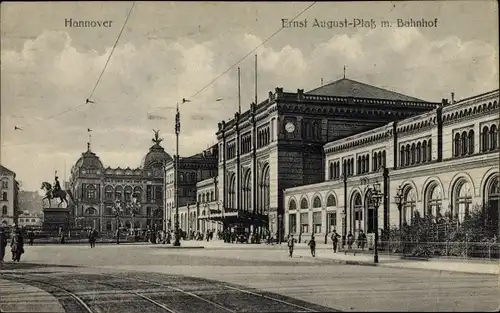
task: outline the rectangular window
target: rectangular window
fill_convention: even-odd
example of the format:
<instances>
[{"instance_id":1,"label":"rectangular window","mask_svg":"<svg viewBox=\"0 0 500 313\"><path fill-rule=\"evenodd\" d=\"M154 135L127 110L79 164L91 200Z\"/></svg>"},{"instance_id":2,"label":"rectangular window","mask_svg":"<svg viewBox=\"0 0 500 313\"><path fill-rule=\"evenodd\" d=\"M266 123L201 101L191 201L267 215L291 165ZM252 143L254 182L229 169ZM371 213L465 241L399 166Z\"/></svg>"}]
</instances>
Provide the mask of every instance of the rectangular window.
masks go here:
<instances>
[{"instance_id":1,"label":"rectangular window","mask_svg":"<svg viewBox=\"0 0 500 313\"><path fill-rule=\"evenodd\" d=\"M321 225L322 221L321 214L323 212L313 212L313 218L314 232L317 233L321 233Z\"/></svg>"},{"instance_id":2,"label":"rectangular window","mask_svg":"<svg viewBox=\"0 0 500 313\"><path fill-rule=\"evenodd\" d=\"M292 234L296 233L297 229L296 218L296 214L290 214L289 217L289 233Z\"/></svg>"},{"instance_id":3,"label":"rectangular window","mask_svg":"<svg viewBox=\"0 0 500 313\"><path fill-rule=\"evenodd\" d=\"M300 218L301 218L300 223L301 221L301 232L304 233L308 233L309 231L309 222L308 213L301 213Z\"/></svg>"},{"instance_id":4,"label":"rectangular window","mask_svg":"<svg viewBox=\"0 0 500 313\"><path fill-rule=\"evenodd\" d=\"M328 214L329 232L334 232L332 231L336 230L337 222L337 213L335 212Z\"/></svg>"}]
</instances>

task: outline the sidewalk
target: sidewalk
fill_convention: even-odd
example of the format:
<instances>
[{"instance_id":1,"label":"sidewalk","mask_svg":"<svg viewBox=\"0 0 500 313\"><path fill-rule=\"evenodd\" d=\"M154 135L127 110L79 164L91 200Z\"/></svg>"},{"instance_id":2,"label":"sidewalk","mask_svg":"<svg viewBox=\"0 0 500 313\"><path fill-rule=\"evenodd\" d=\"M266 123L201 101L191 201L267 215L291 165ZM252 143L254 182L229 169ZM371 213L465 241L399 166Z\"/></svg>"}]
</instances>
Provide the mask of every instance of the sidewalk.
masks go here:
<instances>
[{"instance_id":1,"label":"sidewalk","mask_svg":"<svg viewBox=\"0 0 500 313\"><path fill-rule=\"evenodd\" d=\"M8 280L0 279L0 312L45 312L64 313L65 311L61 304L60 304L56 298L47 292L36 287Z\"/></svg>"},{"instance_id":2,"label":"sidewalk","mask_svg":"<svg viewBox=\"0 0 500 313\"><path fill-rule=\"evenodd\" d=\"M500 264L499 260L485 261L487 260L465 259L435 259L431 258L426 260L412 259L408 258L404 259L397 255L393 255L379 254L379 263L375 265L372 251L368 252L365 250L364 252L354 255L350 253L346 255L343 251L333 253L331 245L327 244L317 244L316 251L316 259L325 260L330 260L336 263L352 265L377 266L398 268L417 269L457 272L494 275L500 275ZM283 253L287 253L287 247L285 243L268 245L266 244L240 244L224 243L223 241L215 240L213 241L182 241L181 244L185 246L203 246L207 249L234 249L257 250L274 249L283 250ZM295 246L294 253L294 257L308 258L312 258L309 248L306 244L300 243Z\"/></svg>"}]
</instances>

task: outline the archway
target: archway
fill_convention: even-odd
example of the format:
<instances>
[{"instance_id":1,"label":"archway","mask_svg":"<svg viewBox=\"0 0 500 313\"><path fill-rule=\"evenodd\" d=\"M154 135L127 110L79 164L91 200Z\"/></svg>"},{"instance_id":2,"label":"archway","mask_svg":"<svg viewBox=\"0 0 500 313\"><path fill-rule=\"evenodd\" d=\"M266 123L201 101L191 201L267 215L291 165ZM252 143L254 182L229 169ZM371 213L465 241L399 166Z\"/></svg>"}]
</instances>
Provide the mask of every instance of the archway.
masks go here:
<instances>
[{"instance_id":1,"label":"archway","mask_svg":"<svg viewBox=\"0 0 500 313\"><path fill-rule=\"evenodd\" d=\"M426 190L425 197L425 208L424 215L431 215L435 217L441 214L442 204L442 195L443 195L441 187L438 183L434 181L435 182L431 182Z\"/></svg>"},{"instance_id":2,"label":"archway","mask_svg":"<svg viewBox=\"0 0 500 313\"><path fill-rule=\"evenodd\" d=\"M470 185L467 180L462 178L455 185L453 191L453 201L451 215L454 217L458 217L459 221L463 223L465 216L469 214L472 204L472 190Z\"/></svg>"},{"instance_id":3,"label":"archway","mask_svg":"<svg viewBox=\"0 0 500 313\"><path fill-rule=\"evenodd\" d=\"M401 212L403 221L402 220L403 224L411 225L412 221L413 218L416 211L416 191L411 186L407 186L407 187L403 189L404 200L403 205L403 209L402 207L403 212Z\"/></svg>"},{"instance_id":4,"label":"archway","mask_svg":"<svg viewBox=\"0 0 500 313\"><path fill-rule=\"evenodd\" d=\"M492 232L498 233L500 227L499 223L500 223L499 217L500 213L499 203L500 205L500 188L498 180L498 174L489 179L489 181L486 185L485 195L484 200L485 198L485 209L487 214L488 220L488 227L492 227Z\"/></svg>"},{"instance_id":5,"label":"archway","mask_svg":"<svg viewBox=\"0 0 500 313\"><path fill-rule=\"evenodd\" d=\"M357 238L358 233L360 228L361 230L363 226L363 215L362 200L360 192L356 192L352 197L351 206L351 210L352 214L351 215L353 218L353 235Z\"/></svg>"},{"instance_id":6,"label":"archway","mask_svg":"<svg viewBox=\"0 0 500 313\"><path fill-rule=\"evenodd\" d=\"M364 211L366 215L366 221L362 221L366 223L366 228L365 233L371 233L375 232L375 208L372 199L372 194L371 189L366 192L365 196L364 207ZM358 231L363 230L361 227Z\"/></svg>"}]
</instances>

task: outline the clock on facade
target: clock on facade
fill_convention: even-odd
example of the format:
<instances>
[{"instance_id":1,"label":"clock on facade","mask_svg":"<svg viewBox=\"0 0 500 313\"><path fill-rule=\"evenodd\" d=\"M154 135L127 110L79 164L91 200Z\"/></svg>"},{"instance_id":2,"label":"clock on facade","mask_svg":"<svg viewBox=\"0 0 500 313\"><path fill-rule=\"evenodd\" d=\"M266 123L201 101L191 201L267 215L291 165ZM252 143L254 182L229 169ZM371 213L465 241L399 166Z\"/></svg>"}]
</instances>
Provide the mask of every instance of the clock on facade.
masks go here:
<instances>
[{"instance_id":1,"label":"clock on facade","mask_svg":"<svg viewBox=\"0 0 500 313\"><path fill-rule=\"evenodd\" d=\"M285 126L285 130L289 133L293 133L295 129L295 125L291 122L288 122Z\"/></svg>"}]
</instances>

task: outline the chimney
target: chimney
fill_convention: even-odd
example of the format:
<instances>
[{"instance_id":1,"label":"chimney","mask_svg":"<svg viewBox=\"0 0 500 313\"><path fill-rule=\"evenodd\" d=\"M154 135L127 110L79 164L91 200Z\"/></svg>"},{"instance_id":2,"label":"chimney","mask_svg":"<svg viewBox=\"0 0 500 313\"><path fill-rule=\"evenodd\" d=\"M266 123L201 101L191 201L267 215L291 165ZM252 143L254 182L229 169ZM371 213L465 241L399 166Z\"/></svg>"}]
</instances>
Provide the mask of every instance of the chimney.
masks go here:
<instances>
[{"instance_id":1,"label":"chimney","mask_svg":"<svg viewBox=\"0 0 500 313\"><path fill-rule=\"evenodd\" d=\"M451 92L451 104L454 104L455 102L455 96L454 98L455 94L454 92Z\"/></svg>"}]
</instances>

